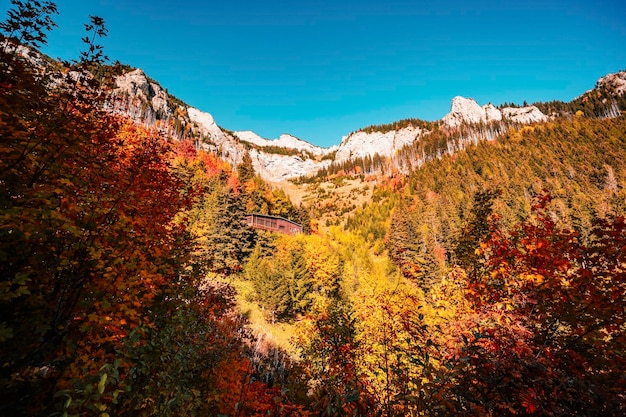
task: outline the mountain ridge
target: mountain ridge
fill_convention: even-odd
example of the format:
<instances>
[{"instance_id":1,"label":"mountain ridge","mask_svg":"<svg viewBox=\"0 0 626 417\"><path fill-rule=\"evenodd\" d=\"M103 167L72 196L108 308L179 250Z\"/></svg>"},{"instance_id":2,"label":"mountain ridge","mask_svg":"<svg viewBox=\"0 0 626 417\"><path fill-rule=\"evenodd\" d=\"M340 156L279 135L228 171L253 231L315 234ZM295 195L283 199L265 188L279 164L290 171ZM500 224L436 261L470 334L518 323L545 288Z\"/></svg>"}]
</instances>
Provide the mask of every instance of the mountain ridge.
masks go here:
<instances>
[{"instance_id":1,"label":"mountain ridge","mask_svg":"<svg viewBox=\"0 0 626 417\"><path fill-rule=\"evenodd\" d=\"M369 158L393 159L401 150L413 146L436 129L443 129L453 135L466 136L462 141L490 140L513 126L544 122L554 118L574 114L574 110L542 111L542 104L497 107L490 103L479 105L474 99L457 96L452 99L450 111L439 120L428 122L417 119L409 119L405 124L401 121L386 125L366 127L343 136L340 143L326 148L317 146L285 132L276 139L267 139L250 130L230 131L221 127L210 113L188 106L183 101L173 104L169 94L157 83L150 80L143 70L136 69L117 76L115 94L121 93L139 102L144 114L138 117L137 110L129 106L122 112L148 123L158 125L157 120L174 120L175 130L169 132L180 139L186 135L196 138L198 146L217 153L234 166L240 163L245 153L249 152L255 169L265 180L276 182L314 175L332 164L338 164ZM582 94L577 100L584 102L598 90L613 96L623 96L626 89L626 71L604 75L596 83L594 88ZM608 105L604 114L613 117L619 115L625 106ZM410 161L403 166L419 165L419 161ZM567 107L568 103L559 102L563 106ZM146 118L146 110L152 114ZM447 152L454 151L448 146ZM393 168L398 169L400 164Z\"/></svg>"},{"instance_id":2,"label":"mountain ridge","mask_svg":"<svg viewBox=\"0 0 626 417\"><path fill-rule=\"evenodd\" d=\"M193 107L170 94L156 81L151 79L142 69L118 64L113 91L107 105L109 110L129 117L139 123L156 128L167 137L179 140L192 139L198 147L215 153L232 165L240 164L247 151L250 155L255 169L266 181L277 182L316 175L333 165L337 166L370 159L386 161L387 172L408 172L425 161L463 148L467 143L493 139L516 126L543 122L560 117L571 117L576 114L591 117L618 117L626 108L626 70L608 74L597 80L594 87L568 103L557 101L520 106L513 105L497 107L490 103L480 106L474 99L457 96L452 99L450 111L439 120L430 122L417 119L406 119L384 125L372 125L343 136L340 143L326 148L317 146L287 133L275 139L266 139L252 131L231 131L221 127L210 113ZM38 51L19 46L20 54L37 66L55 61ZM417 146L426 138L443 132L447 142L432 146ZM421 155L411 149L421 147ZM382 171L381 164L374 169Z\"/></svg>"}]
</instances>

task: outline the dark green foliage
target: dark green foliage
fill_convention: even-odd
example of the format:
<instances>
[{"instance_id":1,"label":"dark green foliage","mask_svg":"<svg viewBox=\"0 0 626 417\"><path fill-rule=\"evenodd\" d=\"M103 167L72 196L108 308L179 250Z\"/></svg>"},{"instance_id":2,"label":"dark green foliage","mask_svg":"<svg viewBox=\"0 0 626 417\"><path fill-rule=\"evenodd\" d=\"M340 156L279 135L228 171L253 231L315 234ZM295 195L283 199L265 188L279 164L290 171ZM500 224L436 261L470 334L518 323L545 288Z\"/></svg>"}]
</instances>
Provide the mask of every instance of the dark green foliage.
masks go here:
<instances>
[{"instance_id":1,"label":"dark green foliage","mask_svg":"<svg viewBox=\"0 0 626 417\"><path fill-rule=\"evenodd\" d=\"M127 354L138 364L132 369L133 395L121 396L119 410L149 410L151 416L179 416L191 413L198 415L214 415L218 413L214 399L206 398L207 393L214 398L218 397L216 380L220 377L214 374L221 362L243 360L248 354L244 346L251 341L250 335L243 330L244 322L234 314L234 293L225 287L216 287L200 291L181 282L177 294L185 296L185 302L175 298L163 301L163 307L169 314L155 315L155 327L139 327L127 339ZM139 343L142 333L146 334L149 342L145 344Z\"/></svg>"},{"instance_id":2,"label":"dark green foliage","mask_svg":"<svg viewBox=\"0 0 626 417\"><path fill-rule=\"evenodd\" d=\"M248 150L255 149L263 152L267 154L283 155L288 156L300 156L303 160L311 157L306 151L278 146L271 145L265 146L261 146L239 139L240 143Z\"/></svg>"},{"instance_id":3,"label":"dark green foliage","mask_svg":"<svg viewBox=\"0 0 626 417\"><path fill-rule=\"evenodd\" d=\"M453 155L447 155L432 161L412 173L407 183L407 192L414 200L408 214L401 210L396 210L392 222L396 228L409 222L399 216L409 216L415 224L411 230L418 230L425 248L419 259L435 259L437 263L436 271L443 271L441 261L449 268L451 260L472 269L472 265L476 260L471 249L485 234L485 218L491 205L500 215L504 227L509 226L525 218L530 210L532 198L547 189L554 197L550 206L551 212L561 226L572 228L580 233L584 240L588 237L593 216L623 215L626 177L626 138L623 133L626 129L626 116L613 119L593 119L585 118L559 121L512 131L504 138L493 142L481 142ZM412 247L401 242L401 236L392 230L389 239L390 249L399 244L405 250ZM500 195L480 194L479 190L500 189ZM400 254L395 250L391 255L401 262ZM454 252L456 256L451 258L449 252ZM478 201L472 201L476 194Z\"/></svg>"},{"instance_id":4,"label":"dark green foliage","mask_svg":"<svg viewBox=\"0 0 626 417\"><path fill-rule=\"evenodd\" d=\"M246 277L253 282L256 295L256 300L263 308L267 309L271 319L276 319L281 320L291 316L292 303L291 302L289 284L280 274L275 271L273 265L268 260L261 260L253 254L250 260L250 264L255 265L247 270Z\"/></svg>"},{"instance_id":5,"label":"dark green foliage","mask_svg":"<svg viewBox=\"0 0 626 417\"><path fill-rule=\"evenodd\" d=\"M432 211L435 207L431 204L421 207L422 219L416 217L417 209L411 206L408 200L400 200L394 211L387 239L387 246L390 258L395 262L404 276L416 283L426 292L437 278L443 276L445 263L445 249L440 240L444 238L441 233L436 214Z\"/></svg>"},{"instance_id":6,"label":"dark green foliage","mask_svg":"<svg viewBox=\"0 0 626 417\"><path fill-rule=\"evenodd\" d=\"M191 212L196 216L194 220L199 251L195 254L198 263L204 265L208 271L224 275L232 274L241 270L255 243L256 233L246 223L245 212L241 198L230 191L218 186L213 192L204 197L202 202Z\"/></svg>"},{"instance_id":7,"label":"dark green foliage","mask_svg":"<svg viewBox=\"0 0 626 417\"><path fill-rule=\"evenodd\" d=\"M336 150L332 152L327 154L322 157L322 160L329 160L334 161L334 160L336 156L337 151Z\"/></svg>"},{"instance_id":8,"label":"dark green foliage","mask_svg":"<svg viewBox=\"0 0 626 417\"><path fill-rule=\"evenodd\" d=\"M273 215L281 217L288 219L294 219L296 216L296 209L291 201L282 188L277 188L272 191L272 196L271 200L270 213Z\"/></svg>"},{"instance_id":9,"label":"dark green foliage","mask_svg":"<svg viewBox=\"0 0 626 417\"><path fill-rule=\"evenodd\" d=\"M317 179L324 179L330 176L339 174L348 175L357 175L382 172L387 174L391 169L391 165L389 159L376 153L372 156L360 157L347 160L340 162L333 162L326 168L321 169L312 177L307 177L299 179L303 183L307 183L315 181Z\"/></svg>"},{"instance_id":10,"label":"dark green foliage","mask_svg":"<svg viewBox=\"0 0 626 417\"><path fill-rule=\"evenodd\" d=\"M390 258L399 266L404 275L414 278L420 263L425 262L419 257L420 251L420 240L417 228L418 224L411 214L409 202L405 199L400 199L394 212L389 229L387 243Z\"/></svg>"},{"instance_id":11,"label":"dark green foliage","mask_svg":"<svg viewBox=\"0 0 626 417\"><path fill-rule=\"evenodd\" d=\"M241 163L237 166L237 170L239 178L240 184L244 184L253 179L255 175L255 173L251 158L249 152L246 151L244 155Z\"/></svg>"},{"instance_id":12,"label":"dark green foliage","mask_svg":"<svg viewBox=\"0 0 626 417\"><path fill-rule=\"evenodd\" d=\"M410 127L416 128L427 129L432 129L433 123L418 119L412 118L407 119L403 119L392 123L379 125L373 125L369 126L360 129L356 132L375 133L373 132L387 133L391 131L398 130Z\"/></svg>"},{"instance_id":13,"label":"dark green foliage","mask_svg":"<svg viewBox=\"0 0 626 417\"><path fill-rule=\"evenodd\" d=\"M302 202L299 207L295 209L295 211L291 220L301 225L303 229L302 230L304 234L311 234L311 215L308 209L302 205Z\"/></svg>"},{"instance_id":14,"label":"dark green foliage","mask_svg":"<svg viewBox=\"0 0 626 417\"><path fill-rule=\"evenodd\" d=\"M489 237L490 225L489 221L492 214L494 201L501 193L498 189L490 190L480 191L475 194L471 210L469 214L464 220L464 225L459 235L453 245L454 261L465 270L470 278L474 276L480 264L479 257L476 251L482 241Z\"/></svg>"},{"instance_id":15,"label":"dark green foliage","mask_svg":"<svg viewBox=\"0 0 626 417\"><path fill-rule=\"evenodd\" d=\"M312 295L313 283L311 275L307 268L302 249L296 249L292 253L283 275L284 279L289 284L290 296L292 305L291 310L291 315L303 314L309 311L309 308L312 302Z\"/></svg>"},{"instance_id":16,"label":"dark green foliage","mask_svg":"<svg viewBox=\"0 0 626 417\"><path fill-rule=\"evenodd\" d=\"M274 253L268 256L264 254L264 249L258 244L246 267L246 277L253 283L259 304L267 309L273 319L282 320L289 320L308 311L312 301L313 291L313 280L306 266L301 243L293 241L286 241L274 248Z\"/></svg>"}]
</instances>

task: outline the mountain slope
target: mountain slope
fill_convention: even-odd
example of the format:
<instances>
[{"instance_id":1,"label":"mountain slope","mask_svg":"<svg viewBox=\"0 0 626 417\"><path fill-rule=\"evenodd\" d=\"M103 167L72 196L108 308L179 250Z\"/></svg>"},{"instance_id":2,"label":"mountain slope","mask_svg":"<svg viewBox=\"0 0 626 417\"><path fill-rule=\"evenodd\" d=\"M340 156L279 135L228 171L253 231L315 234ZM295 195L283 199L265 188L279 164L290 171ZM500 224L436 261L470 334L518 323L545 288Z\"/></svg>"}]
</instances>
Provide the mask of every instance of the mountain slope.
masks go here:
<instances>
[{"instance_id":1,"label":"mountain slope","mask_svg":"<svg viewBox=\"0 0 626 417\"><path fill-rule=\"evenodd\" d=\"M229 132L218 125L211 114L189 106L171 96L157 83L153 81L139 68L117 76L115 83L116 87L109 105L113 111L126 115L141 123L158 128L165 135L177 140L193 138L198 146L216 153L233 165L240 164L245 153L249 151L255 169L265 180L276 182L291 178L308 175L331 163L320 159L335 150L317 147L289 135L284 135L275 141L266 140L251 132Z\"/></svg>"},{"instance_id":2,"label":"mountain slope","mask_svg":"<svg viewBox=\"0 0 626 417\"><path fill-rule=\"evenodd\" d=\"M458 96L452 99L450 112L438 121L428 122L417 119L402 120L391 124L366 127L343 137L339 145L323 149L286 133L273 140L263 138L251 131L229 131L220 127L211 114L189 106L169 93L141 70L118 65L112 69L117 75L113 92L106 105L110 111L128 116L137 122L157 129L167 137L178 140L192 139L196 145L216 153L233 165L239 164L246 152L250 152L255 170L266 180L276 182L314 175L320 173L352 172L360 165L360 171L389 174L395 172L408 173L425 162L462 149L470 143L493 139L504 134L512 127L571 117L576 114L589 117L610 118L619 116L626 108L626 71L606 75L598 80L594 88L568 103L556 101L521 107L509 106L498 108L491 104L481 106L472 99ZM19 46L19 53L37 67L53 66L55 61L34 50Z\"/></svg>"},{"instance_id":3,"label":"mountain slope","mask_svg":"<svg viewBox=\"0 0 626 417\"><path fill-rule=\"evenodd\" d=\"M610 74L598 80L595 87L570 103L557 102L541 103L523 107L507 106L498 108L491 104L480 106L475 100L458 96L452 99L450 112L439 121L429 122L413 119L380 126L370 126L344 136L340 144L329 148L320 148L286 133L273 140L263 138L251 131L229 131L220 127L210 114L188 106L170 95L157 83L149 79L142 70L136 69L117 76L114 110L125 114L145 124L155 126L173 138L180 139L187 137L194 139L198 146L211 150L234 165L240 163L245 153L249 151L255 169L265 180L276 182L323 173L351 172L358 166L363 170L373 173L401 172L407 174L428 160L463 149L469 144L493 139L504 134L511 128L571 116L580 110L582 114L594 117L617 117L625 108L626 72Z\"/></svg>"}]
</instances>

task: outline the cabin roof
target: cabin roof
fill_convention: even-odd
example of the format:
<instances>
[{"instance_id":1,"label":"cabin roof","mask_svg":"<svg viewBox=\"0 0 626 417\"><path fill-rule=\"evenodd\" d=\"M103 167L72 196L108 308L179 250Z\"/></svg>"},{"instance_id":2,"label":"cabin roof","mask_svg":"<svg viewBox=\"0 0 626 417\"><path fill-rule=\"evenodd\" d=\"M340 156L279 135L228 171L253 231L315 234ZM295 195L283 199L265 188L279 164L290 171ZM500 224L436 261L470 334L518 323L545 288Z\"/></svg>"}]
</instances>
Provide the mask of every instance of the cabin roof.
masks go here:
<instances>
[{"instance_id":1,"label":"cabin roof","mask_svg":"<svg viewBox=\"0 0 626 417\"><path fill-rule=\"evenodd\" d=\"M302 227L302 225L298 223L283 217L279 216L270 215L258 213L250 213L246 216L251 216L267 218L281 220L292 224L297 226Z\"/></svg>"}]
</instances>

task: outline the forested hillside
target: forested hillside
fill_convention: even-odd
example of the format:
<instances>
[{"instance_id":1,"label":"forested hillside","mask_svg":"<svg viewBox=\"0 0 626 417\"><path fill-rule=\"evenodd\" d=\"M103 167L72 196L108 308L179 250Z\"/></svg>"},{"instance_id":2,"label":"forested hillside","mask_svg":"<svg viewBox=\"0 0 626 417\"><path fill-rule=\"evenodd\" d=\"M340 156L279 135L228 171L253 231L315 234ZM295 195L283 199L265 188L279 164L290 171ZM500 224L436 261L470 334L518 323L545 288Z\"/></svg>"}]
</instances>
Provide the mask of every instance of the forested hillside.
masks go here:
<instances>
[{"instance_id":1,"label":"forested hillside","mask_svg":"<svg viewBox=\"0 0 626 417\"><path fill-rule=\"evenodd\" d=\"M539 196L548 194L553 198L548 210L556 224L578 233L583 241L587 242L595 218L625 215L626 192L623 186L626 179L626 166L624 162L626 119L622 116L615 119L576 118L572 120L561 120L523 128L512 132L494 142L480 143L454 155L449 155L425 165L412 173L393 217L388 240L392 258L411 264L410 269L417 267L419 274L431 275L434 270L440 274L451 266L463 261L461 252L475 249L456 247L474 231L467 229L479 227L480 233L473 236L475 245L488 234L487 219L490 213L497 213L502 227L509 227L527 217L534 200Z\"/></svg>"},{"instance_id":2,"label":"forested hillside","mask_svg":"<svg viewBox=\"0 0 626 417\"><path fill-rule=\"evenodd\" d=\"M103 20L93 16L86 27L85 50L75 63L34 60L57 11L53 2L12 2L14 8L0 28L0 185L0 414L10 416L540 416L623 416L626 412L626 116L620 115L623 96L614 97L618 113L578 112L578 103L550 104L560 116L548 122L499 130L490 141L464 143L452 152L439 152L460 136L434 128L429 140L403 155L431 155L410 167L410 176L394 171L366 178L364 166L324 173L329 181L302 185L302 205L295 206L282 189L269 186L255 173L248 154L237 167L198 147L194 137L176 141L111 111L110 76L117 71L106 64L98 39L106 34ZM271 214L302 223L306 233L290 236L256 230L246 225L245 213Z\"/></svg>"}]
</instances>

